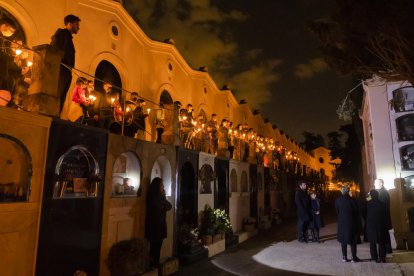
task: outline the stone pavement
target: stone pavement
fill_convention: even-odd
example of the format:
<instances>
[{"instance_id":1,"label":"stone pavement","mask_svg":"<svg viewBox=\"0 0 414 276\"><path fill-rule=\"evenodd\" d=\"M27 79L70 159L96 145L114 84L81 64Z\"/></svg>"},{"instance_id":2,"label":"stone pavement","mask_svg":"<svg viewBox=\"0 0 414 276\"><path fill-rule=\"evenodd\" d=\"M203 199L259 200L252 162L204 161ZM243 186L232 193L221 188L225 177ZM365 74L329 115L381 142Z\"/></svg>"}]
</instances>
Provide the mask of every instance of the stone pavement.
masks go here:
<instances>
[{"instance_id":1,"label":"stone pavement","mask_svg":"<svg viewBox=\"0 0 414 276\"><path fill-rule=\"evenodd\" d=\"M394 250L394 253L387 256L387 263L380 263L370 262L369 243L358 244L358 257L363 261L359 263L343 263L340 246L336 239L336 223L330 223L321 229L321 236L324 242L303 244L294 240L294 220L273 227L268 230L261 230L257 236L245 242L235 246L209 260L205 260L188 267L180 267L180 271L176 275L275 275L388 275L414 275L414 251L404 251Z\"/></svg>"}]
</instances>

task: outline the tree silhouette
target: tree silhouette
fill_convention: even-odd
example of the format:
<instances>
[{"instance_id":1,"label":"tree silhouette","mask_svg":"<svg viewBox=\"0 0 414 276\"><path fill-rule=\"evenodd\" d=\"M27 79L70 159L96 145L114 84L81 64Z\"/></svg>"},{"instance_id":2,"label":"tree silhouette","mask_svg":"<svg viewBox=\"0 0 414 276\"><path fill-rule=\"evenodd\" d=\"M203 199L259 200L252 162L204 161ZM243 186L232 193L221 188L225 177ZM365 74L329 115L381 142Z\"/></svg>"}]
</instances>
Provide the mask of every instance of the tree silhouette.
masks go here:
<instances>
[{"instance_id":1,"label":"tree silhouette","mask_svg":"<svg viewBox=\"0 0 414 276\"><path fill-rule=\"evenodd\" d=\"M320 47L328 64L336 71L345 74L354 74L360 77L367 78L377 75L387 80L407 80L414 84L414 29L411 24L414 10L414 0L337 0L334 11L328 16L311 22L308 26L320 42Z\"/></svg>"},{"instance_id":2,"label":"tree silhouette","mask_svg":"<svg viewBox=\"0 0 414 276\"><path fill-rule=\"evenodd\" d=\"M311 132L304 131L302 134L303 135L305 139L304 142L300 143L301 146L305 148L305 150L310 151L321 146L325 146L325 142L323 137L321 136L323 135L313 133Z\"/></svg>"}]
</instances>

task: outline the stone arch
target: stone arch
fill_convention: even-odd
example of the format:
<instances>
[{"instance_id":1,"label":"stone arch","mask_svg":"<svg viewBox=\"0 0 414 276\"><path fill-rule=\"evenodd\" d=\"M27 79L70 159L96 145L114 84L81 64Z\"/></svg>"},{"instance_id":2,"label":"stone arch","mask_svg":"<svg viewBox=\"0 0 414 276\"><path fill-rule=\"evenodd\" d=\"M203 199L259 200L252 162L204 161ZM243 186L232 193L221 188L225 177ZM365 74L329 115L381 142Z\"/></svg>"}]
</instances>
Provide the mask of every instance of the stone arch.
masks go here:
<instances>
[{"instance_id":1,"label":"stone arch","mask_svg":"<svg viewBox=\"0 0 414 276\"><path fill-rule=\"evenodd\" d=\"M111 53L103 52L105 53L100 53L95 56L92 60L88 71L90 75L94 75L96 78L95 73L99 64L104 60L114 66L117 71L118 75L119 73L121 83L120 87L124 89L126 89L129 85L128 72L127 67L123 61L117 56ZM99 86L98 87L95 86L97 89ZM121 95L124 96L126 95Z\"/></svg>"},{"instance_id":2,"label":"stone arch","mask_svg":"<svg viewBox=\"0 0 414 276\"><path fill-rule=\"evenodd\" d=\"M164 156L159 156L155 161L152 167L151 172L151 181L156 177L160 177L163 181L167 197L172 195L172 173L171 164L169 160Z\"/></svg>"},{"instance_id":3,"label":"stone arch","mask_svg":"<svg viewBox=\"0 0 414 276\"><path fill-rule=\"evenodd\" d=\"M122 94L122 80L120 75L116 67L110 62L106 60L101 60L97 66L94 74L97 79L95 79L95 88L99 91L103 91L103 82L99 80L108 81L114 86L112 89L113 92L117 92L120 96L121 98Z\"/></svg>"},{"instance_id":4,"label":"stone arch","mask_svg":"<svg viewBox=\"0 0 414 276\"><path fill-rule=\"evenodd\" d=\"M141 163L138 157L135 153L131 151L127 151L120 154L116 159L113 166L112 175L112 195L115 196L136 195L141 186L142 168ZM126 182L126 178L128 181Z\"/></svg>"},{"instance_id":5,"label":"stone arch","mask_svg":"<svg viewBox=\"0 0 414 276\"><path fill-rule=\"evenodd\" d=\"M32 161L30 153L24 144L18 139L9 135L0 133L0 148L2 149L2 153L0 156L0 171L2 172L0 175L0 202L28 201L29 194L32 174Z\"/></svg>"},{"instance_id":6,"label":"stone arch","mask_svg":"<svg viewBox=\"0 0 414 276\"><path fill-rule=\"evenodd\" d=\"M6 1L0 0L0 9L5 11L13 17L17 22L19 26L21 26L23 32L25 36L25 41L27 45L32 45L33 41L38 37L39 32L37 27L34 21L31 16L22 6L18 5L12 5L10 1Z\"/></svg>"}]
</instances>

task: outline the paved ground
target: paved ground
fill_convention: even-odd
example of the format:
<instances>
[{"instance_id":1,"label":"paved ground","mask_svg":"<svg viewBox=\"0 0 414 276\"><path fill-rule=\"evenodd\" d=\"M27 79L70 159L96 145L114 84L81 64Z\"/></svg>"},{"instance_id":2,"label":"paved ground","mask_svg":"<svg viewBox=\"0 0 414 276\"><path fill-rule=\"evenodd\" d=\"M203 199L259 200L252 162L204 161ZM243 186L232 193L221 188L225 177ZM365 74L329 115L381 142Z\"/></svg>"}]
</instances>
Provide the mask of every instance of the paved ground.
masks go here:
<instances>
[{"instance_id":1,"label":"paved ground","mask_svg":"<svg viewBox=\"0 0 414 276\"><path fill-rule=\"evenodd\" d=\"M369 261L369 243L358 244L358 257L363 261L359 263L342 263L340 246L336 239L336 225L334 216L328 214L325 227L320 230L324 243L310 243L306 244L298 243L295 239L295 224L294 220L286 221L268 230L261 230L257 236L226 251L208 260L205 260L188 267L180 267L180 271L176 275L258 275L376 275L414 275L414 252L400 251L394 250L393 254L387 256L387 263L381 264Z\"/></svg>"}]
</instances>

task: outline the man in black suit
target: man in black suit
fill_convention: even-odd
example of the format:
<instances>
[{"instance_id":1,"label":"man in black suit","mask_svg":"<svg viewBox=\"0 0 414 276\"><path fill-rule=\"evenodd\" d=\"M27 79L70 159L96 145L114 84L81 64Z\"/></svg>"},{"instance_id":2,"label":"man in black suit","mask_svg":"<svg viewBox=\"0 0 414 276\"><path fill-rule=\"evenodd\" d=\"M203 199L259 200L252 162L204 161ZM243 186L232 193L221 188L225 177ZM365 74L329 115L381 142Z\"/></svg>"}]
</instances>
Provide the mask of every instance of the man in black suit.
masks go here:
<instances>
[{"instance_id":1,"label":"man in black suit","mask_svg":"<svg viewBox=\"0 0 414 276\"><path fill-rule=\"evenodd\" d=\"M299 181L297 189L295 195L295 201L297 209L297 240L302 243L308 242L307 236L306 234L310 218L311 207L310 206L310 199L306 191L307 187L307 183L303 181Z\"/></svg>"},{"instance_id":2,"label":"man in black suit","mask_svg":"<svg viewBox=\"0 0 414 276\"><path fill-rule=\"evenodd\" d=\"M66 95L71 83L72 79L72 74L71 70L63 65L70 66L72 69L75 65L75 48L73 42L73 34L77 34L80 28L80 18L74 15L70 14L64 18L64 22L65 28L58 29L52 37L51 45L63 52L63 56L61 60L59 75L58 88L58 92L60 96L60 110L62 110L65 101Z\"/></svg>"},{"instance_id":3,"label":"man in black suit","mask_svg":"<svg viewBox=\"0 0 414 276\"><path fill-rule=\"evenodd\" d=\"M376 179L374 182L375 189L378 191L379 195L378 199L385 204L385 205L386 227L388 231L388 234L386 244L386 253L391 254L392 252L391 241L389 232L392 228L392 224L390 212L390 197L388 192L385 188L383 179Z\"/></svg>"}]
</instances>

